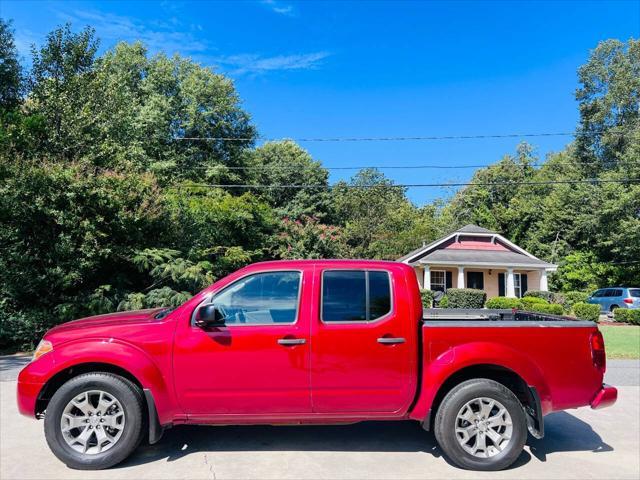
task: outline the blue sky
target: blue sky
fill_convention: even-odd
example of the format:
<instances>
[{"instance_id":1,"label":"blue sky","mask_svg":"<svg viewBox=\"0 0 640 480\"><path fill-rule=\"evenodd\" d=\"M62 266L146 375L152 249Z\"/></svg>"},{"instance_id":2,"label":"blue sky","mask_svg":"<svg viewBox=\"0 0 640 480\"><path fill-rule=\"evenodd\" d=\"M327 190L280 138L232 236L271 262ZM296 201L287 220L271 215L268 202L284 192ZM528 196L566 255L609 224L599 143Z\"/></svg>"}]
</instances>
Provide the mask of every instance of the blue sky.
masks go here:
<instances>
[{"instance_id":1,"label":"blue sky","mask_svg":"<svg viewBox=\"0 0 640 480\"><path fill-rule=\"evenodd\" d=\"M30 43L40 43L47 31L69 20L78 29L88 24L94 26L105 50L120 40L142 39L152 51L179 52L234 78L238 90L261 135L278 138L333 137L424 136L565 132L574 131L578 111L573 95L577 85L576 70L601 39L640 37L640 1L488 2L282 1L67 1L63 2L2 0L1 17L13 19L19 49L27 60ZM326 167L372 165L487 164L514 150L520 138L503 139L377 142L302 143ZM385 170L386 174L400 184L467 181L474 171L470 170ZM570 139L566 137L530 138L541 157L563 148ZM451 189L410 189L409 197L418 204L452 194ZM332 181L347 177L356 172L332 171Z\"/></svg>"}]
</instances>

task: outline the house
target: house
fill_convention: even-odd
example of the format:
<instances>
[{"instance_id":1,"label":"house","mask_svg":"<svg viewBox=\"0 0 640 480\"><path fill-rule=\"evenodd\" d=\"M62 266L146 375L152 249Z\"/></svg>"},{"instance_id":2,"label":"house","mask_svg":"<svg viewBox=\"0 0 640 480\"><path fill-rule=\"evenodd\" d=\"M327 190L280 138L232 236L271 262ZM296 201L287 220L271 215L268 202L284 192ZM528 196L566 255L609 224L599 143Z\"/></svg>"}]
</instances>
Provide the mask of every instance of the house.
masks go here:
<instances>
[{"instance_id":1,"label":"house","mask_svg":"<svg viewBox=\"0 0 640 480\"><path fill-rule=\"evenodd\" d=\"M466 225L455 232L423 246L397 260L414 267L421 288L445 292L449 288L474 288L484 290L489 298L497 296L522 297L527 290L548 290L547 274L556 270L558 266L539 259L497 233L475 225Z\"/></svg>"}]
</instances>

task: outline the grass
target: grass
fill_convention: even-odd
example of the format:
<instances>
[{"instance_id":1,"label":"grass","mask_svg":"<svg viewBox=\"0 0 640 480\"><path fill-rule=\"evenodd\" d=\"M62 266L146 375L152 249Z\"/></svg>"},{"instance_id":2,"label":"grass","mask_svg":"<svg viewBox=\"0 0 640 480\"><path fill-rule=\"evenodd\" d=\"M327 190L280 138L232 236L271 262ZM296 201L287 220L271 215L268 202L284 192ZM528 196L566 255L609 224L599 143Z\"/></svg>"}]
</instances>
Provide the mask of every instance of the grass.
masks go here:
<instances>
[{"instance_id":1,"label":"grass","mask_svg":"<svg viewBox=\"0 0 640 480\"><path fill-rule=\"evenodd\" d=\"M600 325L599 329L604 336L607 358L614 359L636 359L640 358L640 326L622 326Z\"/></svg>"}]
</instances>

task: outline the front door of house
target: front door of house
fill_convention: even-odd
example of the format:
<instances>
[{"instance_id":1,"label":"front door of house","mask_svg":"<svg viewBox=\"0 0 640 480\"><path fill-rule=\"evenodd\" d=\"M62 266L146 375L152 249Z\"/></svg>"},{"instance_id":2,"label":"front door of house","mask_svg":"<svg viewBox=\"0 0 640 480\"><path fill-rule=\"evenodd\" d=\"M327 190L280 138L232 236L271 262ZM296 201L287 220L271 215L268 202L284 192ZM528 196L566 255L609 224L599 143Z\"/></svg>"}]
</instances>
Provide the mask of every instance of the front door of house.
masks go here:
<instances>
[{"instance_id":1,"label":"front door of house","mask_svg":"<svg viewBox=\"0 0 640 480\"><path fill-rule=\"evenodd\" d=\"M477 289L484 290L484 276L483 272L467 272L467 280L466 284L467 288Z\"/></svg>"}]
</instances>

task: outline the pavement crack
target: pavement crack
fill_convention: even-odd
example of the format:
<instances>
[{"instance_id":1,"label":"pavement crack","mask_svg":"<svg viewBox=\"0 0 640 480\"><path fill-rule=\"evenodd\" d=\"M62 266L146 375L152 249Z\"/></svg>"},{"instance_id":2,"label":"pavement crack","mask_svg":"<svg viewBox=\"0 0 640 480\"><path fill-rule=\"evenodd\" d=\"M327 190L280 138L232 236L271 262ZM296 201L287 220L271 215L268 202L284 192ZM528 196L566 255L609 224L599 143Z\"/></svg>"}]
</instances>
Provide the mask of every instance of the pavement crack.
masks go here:
<instances>
[{"instance_id":1,"label":"pavement crack","mask_svg":"<svg viewBox=\"0 0 640 480\"><path fill-rule=\"evenodd\" d=\"M217 480L216 474L214 468L214 466L212 462L209 462L208 456L205 452L204 454L204 463L209 467L209 471L211 475L212 480Z\"/></svg>"}]
</instances>

